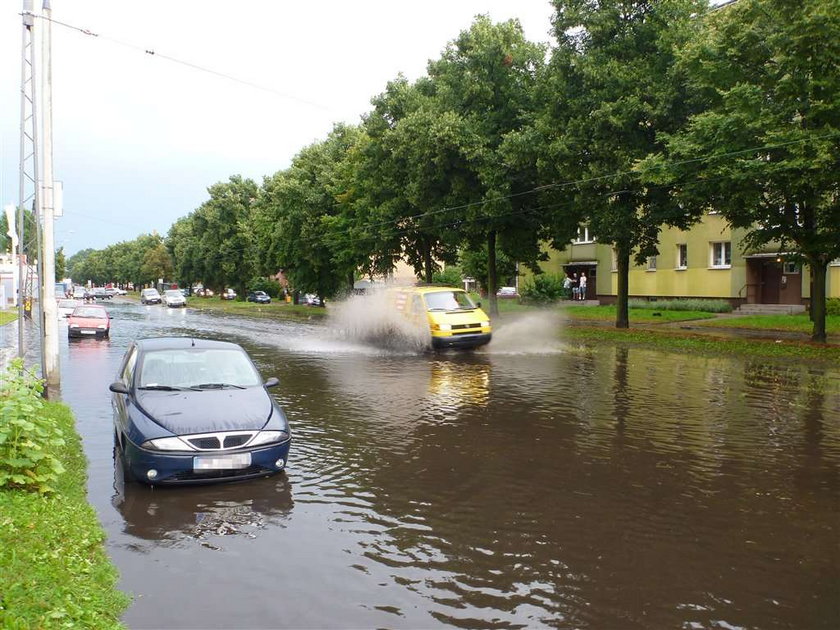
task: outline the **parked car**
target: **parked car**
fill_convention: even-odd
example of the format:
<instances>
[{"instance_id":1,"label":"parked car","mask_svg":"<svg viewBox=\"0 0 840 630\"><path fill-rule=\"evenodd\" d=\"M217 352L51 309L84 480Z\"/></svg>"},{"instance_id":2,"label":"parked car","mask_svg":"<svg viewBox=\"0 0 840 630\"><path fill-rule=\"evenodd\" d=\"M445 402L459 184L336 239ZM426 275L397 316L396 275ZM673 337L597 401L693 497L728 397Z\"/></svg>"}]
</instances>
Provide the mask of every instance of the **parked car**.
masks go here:
<instances>
[{"instance_id":1,"label":"parked car","mask_svg":"<svg viewBox=\"0 0 840 630\"><path fill-rule=\"evenodd\" d=\"M305 294L303 297L304 303L309 306L322 306L323 302L322 298L314 294Z\"/></svg>"},{"instance_id":2,"label":"parked car","mask_svg":"<svg viewBox=\"0 0 840 630\"><path fill-rule=\"evenodd\" d=\"M110 329L110 317L104 306L93 304L84 304L76 307L68 318L68 338L92 336L99 337L109 337Z\"/></svg>"},{"instance_id":3,"label":"parked car","mask_svg":"<svg viewBox=\"0 0 840 630\"><path fill-rule=\"evenodd\" d=\"M80 301L74 299L64 298L59 298L57 302L58 315L65 318L70 316L75 308L81 305Z\"/></svg>"},{"instance_id":4,"label":"parked car","mask_svg":"<svg viewBox=\"0 0 840 630\"><path fill-rule=\"evenodd\" d=\"M84 300L86 295L86 291L85 287L81 286L76 286L73 288L72 297L75 299L80 300Z\"/></svg>"},{"instance_id":5,"label":"parked car","mask_svg":"<svg viewBox=\"0 0 840 630\"><path fill-rule=\"evenodd\" d=\"M140 300L141 304L161 304L162 298L159 292L154 288L148 288L141 291Z\"/></svg>"},{"instance_id":6,"label":"parked car","mask_svg":"<svg viewBox=\"0 0 840 630\"><path fill-rule=\"evenodd\" d=\"M236 292L232 288L227 288L220 294L220 298L224 300L234 300L237 296Z\"/></svg>"},{"instance_id":7,"label":"parked car","mask_svg":"<svg viewBox=\"0 0 840 630\"><path fill-rule=\"evenodd\" d=\"M106 289L103 287L94 287L93 290L93 295L95 299L110 299L112 296L108 294Z\"/></svg>"},{"instance_id":8,"label":"parked car","mask_svg":"<svg viewBox=\"0 0 840 630\"><path fill-rule=\"evenodd\" d=\"M259 290L249 292L247 296L246 301L258 303L270 303L271 299L269 295L263 291Z\"/></svg>"},{"instance_id":9,"label":"parked car","mask_svg":"<svg viewBox=\"0 0 840 630\"><path fill-rule=\"evenodd\" d=\"M286 466L291 441L289 425L283 410L266 390L279 384L276 377L263 381L250 358L240 346L228 342L178 337L136 340L130 345L124 357L115 382L110 385L113 401L115 438L126 481L136 480L151 484L173 484L204 483L262 477L282 471Z\"/></svg>"},{"instance_id":10,"label":"parked car","mask_svg":"<svg viewBox=\"0 0 840 630\"><path fill-rule=\"evenodd\" d=\"M520 296L517 292L516 287L500 287L495 295L499 298L506 299L510 299L517 298Z\"/></svg>"},{"instance_id":11,"label":"parked car","mask_svg":"<svg viewBox=\"0 0 840 630\"><path fill-rule=\"evenodd\" d=\"M112 290L114 295L118 295L122 296L127 294L127 291L118 287L114 287L110 290Z\"/></svg>"},{"instance_id":12,"label":"parked car","mask_svg":"<svg viewBox=\"0 0 840 630\"><path fill-rule=\"evenodd\" d=\"M163 297L162 299L164 304L168 307L186 307L186 299L180 290L174 289L164 291Z\"/></svg>"}]
</instances>

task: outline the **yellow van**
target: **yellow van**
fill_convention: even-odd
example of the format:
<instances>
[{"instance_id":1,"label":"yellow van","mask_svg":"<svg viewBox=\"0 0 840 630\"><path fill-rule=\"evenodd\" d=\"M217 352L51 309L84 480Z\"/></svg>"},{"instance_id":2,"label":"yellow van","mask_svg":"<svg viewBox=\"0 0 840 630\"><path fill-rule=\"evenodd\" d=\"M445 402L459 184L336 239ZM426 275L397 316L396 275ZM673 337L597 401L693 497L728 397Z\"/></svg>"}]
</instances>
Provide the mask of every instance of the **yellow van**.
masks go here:
<instances>
[{"instance_id":1,"label":"yellow van","mask_svg":"<svg viewBox=\"0 0 840 630\"><path fill-rule=\"evenodd\" d=\"M393 289L393 293L396 309L409 319L421 325L428 325L432 347L436 349L451 348L473 348L489 343L492 335L489 317L480 307L473 302L465 291L458 288L442 286L420 286Z\"/></svg>"}]
</instances>

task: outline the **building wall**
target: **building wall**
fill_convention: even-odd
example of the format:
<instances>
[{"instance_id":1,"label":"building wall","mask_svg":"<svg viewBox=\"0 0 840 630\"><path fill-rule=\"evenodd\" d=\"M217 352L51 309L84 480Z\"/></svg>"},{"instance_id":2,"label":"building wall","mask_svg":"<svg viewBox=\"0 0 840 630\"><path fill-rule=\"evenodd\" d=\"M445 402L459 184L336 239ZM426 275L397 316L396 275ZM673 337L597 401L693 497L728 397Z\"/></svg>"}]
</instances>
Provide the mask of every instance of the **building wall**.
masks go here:
<instances>
[{"instance_id":1,"label":"building wall","mask_svg":"<svg viewBox=\"0 0 840 630\"><path fill-rule=\"evenodd\" d=\"M632 258L629 276L629 292L631 297L685 297L726 299L736 303L761 301L761 264L783 264L776 261L775 248L769 247L763 252L744 252L741 242L746 230L732 229L722 217L711 213L688 231L666 228L661 231L655 270L650 269L648 264L637 265ZM597 262L596 292L599 299L609 303L617 294L617 276L611 247L597 242L584 243L572 243L564 251L549 250L549 260L539 265L546 273L563 274L569 264ZM803 303L810 298L810 270L806 267L789 276L781 292L780 303ZM731 246L731 265L720 267L712 264L712 243L729 242ZM828 268L827 297L840 297L840 261ZM686 245L687 263L685 269L678 266L678 245Z\"/></svg>"}]
</instances>

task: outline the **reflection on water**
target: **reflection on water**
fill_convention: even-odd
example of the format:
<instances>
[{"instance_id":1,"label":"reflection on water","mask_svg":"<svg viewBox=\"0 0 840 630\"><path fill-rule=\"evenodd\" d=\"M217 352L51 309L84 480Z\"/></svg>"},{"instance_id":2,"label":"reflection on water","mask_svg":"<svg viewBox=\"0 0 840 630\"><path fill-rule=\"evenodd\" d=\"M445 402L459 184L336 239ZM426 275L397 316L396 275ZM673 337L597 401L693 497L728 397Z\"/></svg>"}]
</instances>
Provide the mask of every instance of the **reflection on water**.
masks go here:
<instances>
[{"instance_id":1,"label":"reflection on water","mask_svg":"<svg viewBox=\"0 0 840 630\"><path fill-rule=\"evenodd\" d=\"M256 322L184 312L125 307L111 341L64 347L65 397L74 408L91 465L90 495L109 533L109 548L123 575L123 587L138 595L125 620L130 627L523 627L636 628L685 627L835 628L840 625L836 588L840 580L840 372L834 369L665 353L635 348L564 346L560 337L533 352L493 342L485 352L432 354L384 350L336 339L314 324ZM272 391L288 412L294 439L287 474L253 482L193 488L150 488L114 484L108 385L129 338L163 333L227 338L245 344L264 377L279 376L282 385Z\"/></svg>"}]
</instances>

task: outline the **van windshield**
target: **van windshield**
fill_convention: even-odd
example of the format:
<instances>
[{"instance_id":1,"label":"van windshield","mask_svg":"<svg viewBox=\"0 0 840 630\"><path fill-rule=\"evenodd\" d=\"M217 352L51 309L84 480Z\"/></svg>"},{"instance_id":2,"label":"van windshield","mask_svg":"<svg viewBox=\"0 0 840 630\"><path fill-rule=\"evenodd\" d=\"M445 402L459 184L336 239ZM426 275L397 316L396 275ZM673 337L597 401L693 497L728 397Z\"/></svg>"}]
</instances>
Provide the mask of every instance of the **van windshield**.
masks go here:
<instances>
[{"instance_id":1,"label":"van windshield","mask_svg":"<svg viewBox=\"0 0 840 630\"><path fill-rule=\"evenodd\" d=\"M462 291L440 291L425 294L426 305L429 310L474 310L476 307L466 293Z\"/></svg>"}]
</instances>

